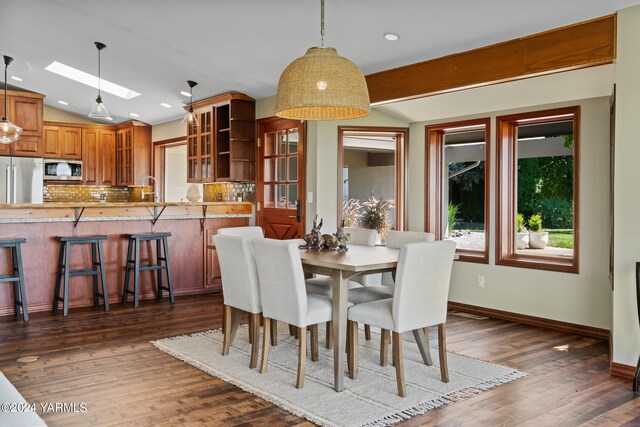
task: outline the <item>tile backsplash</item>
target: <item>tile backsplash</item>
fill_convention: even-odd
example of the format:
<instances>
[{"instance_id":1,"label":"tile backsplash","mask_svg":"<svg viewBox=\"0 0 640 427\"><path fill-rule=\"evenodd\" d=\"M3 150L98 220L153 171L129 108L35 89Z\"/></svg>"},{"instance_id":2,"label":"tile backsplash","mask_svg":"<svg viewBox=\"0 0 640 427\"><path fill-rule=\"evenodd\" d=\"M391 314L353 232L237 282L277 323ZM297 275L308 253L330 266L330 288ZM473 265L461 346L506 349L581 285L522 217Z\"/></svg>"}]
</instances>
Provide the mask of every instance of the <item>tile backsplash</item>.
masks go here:
<instances>
[{"instance_id":1,"label":"tile backsplash","mask_svg":"<svg viewBox=\"0 0 640 427\"><path fill-rule=\"evenodd\" d=\"M143 187L139 186L97 186L75 185L45 185L43 197L45 203L48 202L97 202L101 201L101 196L104 195L105 201L110 203L117 202L130 202L143 200L141 196ZM149 201L153 201L153 186L144 186L145 195L144 200Z\"/></svg>"},{"instance_id":2,"label":"tile backsplash","mask_svg":"<svg viewBox=\"0 0 640 427\"><path fill-rule=\"evenodd\" d=\"M204 184L204 194L203 201L207 202L224 201L238 201L239 197L242 201L251 202L255 202L255 182L240 182L238 183L228 182L218 183Z\"/></svg>"}]
</instances>

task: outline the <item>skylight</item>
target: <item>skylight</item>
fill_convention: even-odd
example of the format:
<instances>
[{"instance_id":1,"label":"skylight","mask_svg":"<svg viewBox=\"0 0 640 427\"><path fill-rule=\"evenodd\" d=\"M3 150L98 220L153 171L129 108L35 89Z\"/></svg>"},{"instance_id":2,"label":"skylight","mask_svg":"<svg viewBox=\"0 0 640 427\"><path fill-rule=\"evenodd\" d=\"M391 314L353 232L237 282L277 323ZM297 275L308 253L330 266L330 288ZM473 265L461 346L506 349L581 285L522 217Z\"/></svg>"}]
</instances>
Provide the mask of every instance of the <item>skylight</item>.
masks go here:
<instances>
[{"instance_id":1,"label":"skylight","mask_svg":"<svg viewBox=\"0 0 640 427\"><path fill-rule=\"evenodd\" d=\"M54 61L44 69L46 70L86 85L96 89L98 88L98 77L58 62ZM104 79L100 79L100 90L127 100L134 98L140 95L139 93L114 83L108 81Z\"/></svg>"}]
</instances>

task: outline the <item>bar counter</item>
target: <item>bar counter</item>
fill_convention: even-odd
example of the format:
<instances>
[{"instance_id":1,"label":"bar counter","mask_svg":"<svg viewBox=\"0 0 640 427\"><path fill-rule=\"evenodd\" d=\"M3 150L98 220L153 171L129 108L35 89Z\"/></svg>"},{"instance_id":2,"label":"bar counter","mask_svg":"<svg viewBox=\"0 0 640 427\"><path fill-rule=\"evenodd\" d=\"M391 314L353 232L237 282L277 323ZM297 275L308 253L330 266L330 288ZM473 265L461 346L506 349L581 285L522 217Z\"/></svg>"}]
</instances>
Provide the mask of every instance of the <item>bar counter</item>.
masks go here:
<instances>
[{"instance_id":1,"label":"bar counter","mask_svg":"<svg viewBox=\"0 0 640 427\"><path fill-rule=\"evenodd\" d=\"M59 236L107 235L104 246L109 300L110 304L121 302L122 296L128 239L124 234L156 232L171 232L169 248L175 295L213 292L220 291L220 274L215 251L207 248L218 228L249 225L254 219L253 203L247 202L156 203L146 202L102 203L66 203L57 203L5 205L0 203L0 238L25 237L28 243L22 245L22 254L29 313L51 309L55 286ZM93 305L91 277L73 277L70 286L70 308ZM89 246L73 247L71 255L71 268L89 268L91 259ZM155 274L151 272L141 272L140 299L154 298L156 294ZM12 286L0 286L0 316L13 313ZM150 263L152 254L155 260L155 245L147 244L141 246L142 263ZM6 274L10 267L10 251L1 251L0 256L0 274Z\"/></svg>"}]
</instances>

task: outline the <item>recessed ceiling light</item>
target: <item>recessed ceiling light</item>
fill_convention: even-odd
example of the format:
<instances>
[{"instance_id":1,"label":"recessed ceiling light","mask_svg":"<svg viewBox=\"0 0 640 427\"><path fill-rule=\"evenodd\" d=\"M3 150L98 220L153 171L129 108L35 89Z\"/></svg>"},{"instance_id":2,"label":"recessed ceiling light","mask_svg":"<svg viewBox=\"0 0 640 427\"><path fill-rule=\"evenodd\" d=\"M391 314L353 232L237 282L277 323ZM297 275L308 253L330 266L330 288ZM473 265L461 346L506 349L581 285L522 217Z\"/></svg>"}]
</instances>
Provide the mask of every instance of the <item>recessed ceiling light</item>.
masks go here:
<instances>
[{"instance_id":1,"label":"recessed ceiling light","mask_svg":"<svg viewBox=\"0 0 640 427\"><path fill-rule=\"evenodd\" d=\"M191 97L192 95L188 92L184 91L180 91L180 94L187 97Z\"/></svg>"},{"instance_id":2,"label":"recessed ceiling light","mask_svg":"<svg viewBox=\"0 0 640 427\"><path fill-rule=\"evenodd\" d=\"M163 103L160 103L161 106L167 108L172 108L172 106L170 104L162 102Z\"/></svg>"},{"instance_id":3,"label":"recessed ceiling light","mask_svg":"<svg viewBox=\"0 0 640 427\"><path fill-rule=\"evenodd\" d=\"M129 115L133 117L139 118L140 116L140 115L136 113L130 112Z\"/></svg>"},{"instance_id":4,"label":"recessed ceiling light","mask_svg":"<svg viewBox=\"0 0 640 427\"><path fill-rule=\"evenodd\" d=\"M104 119L111 121L113 121L113 118L111 117L107 117Z\"/></svg>"},{"instance_id":5,"label":"recessed ceiling light","mask_svg":"<svg viewBox=\"0 0 640 427\"><path fill-rule=\"evenodd\" d=\"M10 75L10 78L16 81L21 82L23 81L23 79L17 76L12 75L11 77Z\"/></svg>"},{"instance_id":6,"label":"recessed ceiling light","mask_svg":"<svg viewBox=\"0 0 640 427\"><path fill-rule=\"evenodd\" d=\"M399 40L400 36L399 35L395 33L388 32L384 34L384 38L389 41L395 41Z\"/></svg>"},{"instance_id":7,"label":"recessed ceiling light","mask_svg":"<svg viewBox=\"0 0 640 427\"><path fill-rule=\"evenodd\" d=\"M100 80L100 89L105 92L109 93L128 100L136 97L141 94L127 88L103 79L98 79L98 77L58 62L54 61L44 69L46 70L70 79L89 86L98 89L98 80Z\"/></svg>"},{"instance_id":8,"label":"recessed ceiling light","mask_svg":"<svg viewBox=\"0 0 640 427\"><path fill-rule=\"evenodd\" d=\"M57 102L62 105L68 106L70 104L67 102L62 100L58 100Z\"/></svg>"}]
</instances>

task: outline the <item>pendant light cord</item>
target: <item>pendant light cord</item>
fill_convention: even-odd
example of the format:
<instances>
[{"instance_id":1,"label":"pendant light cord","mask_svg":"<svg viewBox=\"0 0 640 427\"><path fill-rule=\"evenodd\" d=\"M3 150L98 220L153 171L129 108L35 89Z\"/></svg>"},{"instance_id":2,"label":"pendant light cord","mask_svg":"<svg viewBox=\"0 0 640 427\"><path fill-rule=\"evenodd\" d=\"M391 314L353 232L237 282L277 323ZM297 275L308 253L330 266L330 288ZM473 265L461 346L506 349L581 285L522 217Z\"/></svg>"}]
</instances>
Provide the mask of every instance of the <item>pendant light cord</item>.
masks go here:
<instances>
[{"instance_id":1,"label":"pendant light cord","mask_svg":"<svg viewBox=\"0 0 640 427\"><path fill-rule=\"evenodd\" d=\"M4 84L4 110L3 119L7 118L8 117L7 106L7 72L8 66L11 61L8 56L4 56L5 65Z\"/></svg>"},{"instance_id":2,"label":"pendant light cord","mask_svg":"<svg viewBox=\"0 0 640 427\"><path fill-rule=\"evenodd\" d=\"M321 33L320 31L321 37L321 47L324 47L324 37L325 33L324 16L324 0L321 0Z\"/></svg>"},{"instance_id":3,"label":"pendant light cord","mask_svg":"<svg viewBox=\"0 0 640 427\"><path fill-rule=\"evenodd\" d=\"M102 49L98 48L98 98L102 99L101 98L101 60L100 62L101 54L101 50Z\"/></svg>"}]
</instances>

